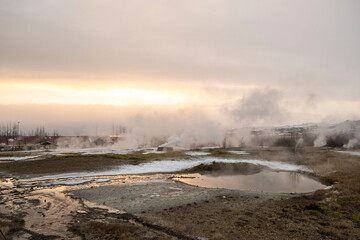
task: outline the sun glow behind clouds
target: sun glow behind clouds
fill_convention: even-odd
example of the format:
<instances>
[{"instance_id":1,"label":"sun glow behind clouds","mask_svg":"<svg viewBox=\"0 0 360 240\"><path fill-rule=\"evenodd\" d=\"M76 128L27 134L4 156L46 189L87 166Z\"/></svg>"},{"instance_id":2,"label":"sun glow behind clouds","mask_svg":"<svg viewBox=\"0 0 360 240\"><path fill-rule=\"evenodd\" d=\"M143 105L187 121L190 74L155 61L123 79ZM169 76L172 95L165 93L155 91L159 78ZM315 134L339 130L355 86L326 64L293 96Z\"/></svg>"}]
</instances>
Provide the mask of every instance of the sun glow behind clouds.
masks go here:
<instances>
[{"instance_id":1,"label":"sun glow behind clouds","mask_svg":"<svg viewBox=\"0 0 360 240\"><path fill-rule=\"evenodd\" d=\"M179 94L170 94L165 92L161 92L145 90L134 89L124 88L111 88L113 89L97 90L92 90L74 91L85 97L95 98L100 102L104 104L123 105L143 105L145 104L158 105L175 104L184 103L184 97Z\"/></svg>"},{"instance_id":2,"label":"sun glow behind clouds","mask_svg":"<svg viewBox=\"0 0 360 240\"><path fill-rule=\"evenodd\" d=\"M94 89L89 90L85 89L81 90L75 89L40 86L18 86L16 87L4 88L0 89L0 101L7 104L16 103L30 103L41 104L45 103L70 104L99 104L123 106L136 105L162 105L179 104L187 102L185 95L178 92L172 92L149 90L126 88L112 88L96 90Z\"/></svg>"}]
</instances>

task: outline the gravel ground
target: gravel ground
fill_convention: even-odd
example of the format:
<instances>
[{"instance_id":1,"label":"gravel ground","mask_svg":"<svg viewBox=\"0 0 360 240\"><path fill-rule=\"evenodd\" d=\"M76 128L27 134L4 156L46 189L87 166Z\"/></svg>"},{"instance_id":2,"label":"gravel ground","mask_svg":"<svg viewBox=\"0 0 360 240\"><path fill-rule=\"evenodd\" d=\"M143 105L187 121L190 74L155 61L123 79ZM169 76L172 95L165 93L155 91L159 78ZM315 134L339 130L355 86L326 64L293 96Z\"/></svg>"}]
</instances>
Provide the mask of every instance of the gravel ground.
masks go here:
<instances>
[{"instance_id":1,"label":"gravel ground","mask_svg":"<svg viewBox=\"0 0 360 240\"><path fill-rule=\"evenodd\" d=\"M131 213L135 214L156 212L184 205L207 201L208 201L218 196L233 195L239 195L251 197L259 196L259 193L246 192L223 189L218 189L202 188L168 180L169 181L164 182L118 185L84 189L75 190L71 192L77 197L83 198L89 201L108 206ZM290 196L287 194L261 194L261 200L265 200L271 198L280 198Z\"/></svg>"}]
</instances>

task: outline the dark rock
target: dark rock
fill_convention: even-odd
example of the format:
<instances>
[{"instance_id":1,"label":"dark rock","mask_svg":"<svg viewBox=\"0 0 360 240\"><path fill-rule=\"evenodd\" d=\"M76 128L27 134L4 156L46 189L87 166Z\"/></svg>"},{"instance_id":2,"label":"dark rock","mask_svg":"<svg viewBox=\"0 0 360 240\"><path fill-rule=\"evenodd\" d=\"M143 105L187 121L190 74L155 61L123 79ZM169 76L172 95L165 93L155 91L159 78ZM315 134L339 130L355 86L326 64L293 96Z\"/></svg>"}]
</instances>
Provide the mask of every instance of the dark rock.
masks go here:
<instances>
[{"instance_id":1,"label":"dark rock","mask_svg":"<svg viewBox=\"0 0 360 240\"><path fill-rule=\"evenodd\" d=\"M26 202L22 200L14 200L13 203L14 204L18 205L23 204Z\"/></svg>"}]
</instances>

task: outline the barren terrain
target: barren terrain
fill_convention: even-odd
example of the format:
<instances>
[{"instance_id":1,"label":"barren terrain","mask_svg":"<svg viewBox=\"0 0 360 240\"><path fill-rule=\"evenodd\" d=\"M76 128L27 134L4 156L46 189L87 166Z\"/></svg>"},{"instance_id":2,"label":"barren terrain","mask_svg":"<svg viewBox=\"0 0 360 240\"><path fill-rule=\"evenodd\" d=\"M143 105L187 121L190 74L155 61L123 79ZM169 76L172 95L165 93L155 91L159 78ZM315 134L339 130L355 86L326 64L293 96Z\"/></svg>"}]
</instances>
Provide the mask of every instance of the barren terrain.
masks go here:
<instances>
[{"instance_id":1,"label":"barren terrain","mask_svg":"<svg viewBox=\"0 0 360 240\"><path fill-rule=\"evenodd\" d=\"M282 148L246 149L250 154L245 157L251 159L263 159L303 165L314 171L310 175L319 179L325 184L333 186L313 193L301 194L286 194L203 188L189 185L172 180L180 173L173 173L95 177L91 181L79 185L61 186L45 186L19 187L23 178L37 177L53 173L94 170L101 161L106 168L120 164L133 164L169 158L180 159L181 153L164 154L160 157L141 155L129 157L72 156L68 158L53 158L47 163L48 159L0 163L0 171L2 175L0 202L0 229L7 239L229 239L360 239L360 160L359 156L335 152L328 148L304 148L292 153ZM230 164L225 164L217 167L196 168L182 172L198 172L203 173L228 171ZM242 155L234 156L223 150L212 150L211 155L217 157L246 158ZM236 170L241 170L242 165L238 165ZM51 164L56 167L52 168L46 164Z\"/></svg>"}]
</instances>

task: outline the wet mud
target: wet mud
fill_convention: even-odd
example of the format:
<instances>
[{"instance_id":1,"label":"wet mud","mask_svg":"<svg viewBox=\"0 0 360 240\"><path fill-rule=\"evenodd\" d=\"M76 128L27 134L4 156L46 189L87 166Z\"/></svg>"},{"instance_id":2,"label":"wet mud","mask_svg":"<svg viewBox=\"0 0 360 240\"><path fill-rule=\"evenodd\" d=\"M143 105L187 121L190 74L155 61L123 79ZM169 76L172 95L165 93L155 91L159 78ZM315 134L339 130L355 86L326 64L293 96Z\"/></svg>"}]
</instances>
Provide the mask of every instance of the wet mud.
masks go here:
<instances>
[{"instance_id":1,"label":"wet mud","mask_svg":"<svg viewBox=\"0 0 360 240\"><path fill-rule=\"evenodd\" d=\"M331 187L308 193L269 193L258 191L245 191L216 188L199 187L177 181L189 177L187 171L177 173L111 176L96 176L89 178L82 178L30 181L24 182L21 176L9 178L2 176L0 184L0 230L7 239L305 239L360 239L360 188L358 184L360 168L360 162L358 157L321 149L312 149L293 155L277 149L270 149L265 151L250 152L253 159L266 159L304 165L313 171L313 175L323 178ZM251 173L254 174L264 171L262 167ZM223 170L228 172L230 164L226 164ZM200 171L190 174L210 174ZM211 176L222 176L217 172ZM33 177L38 174L33 172Z\"/></svg>"}]
</instances>

